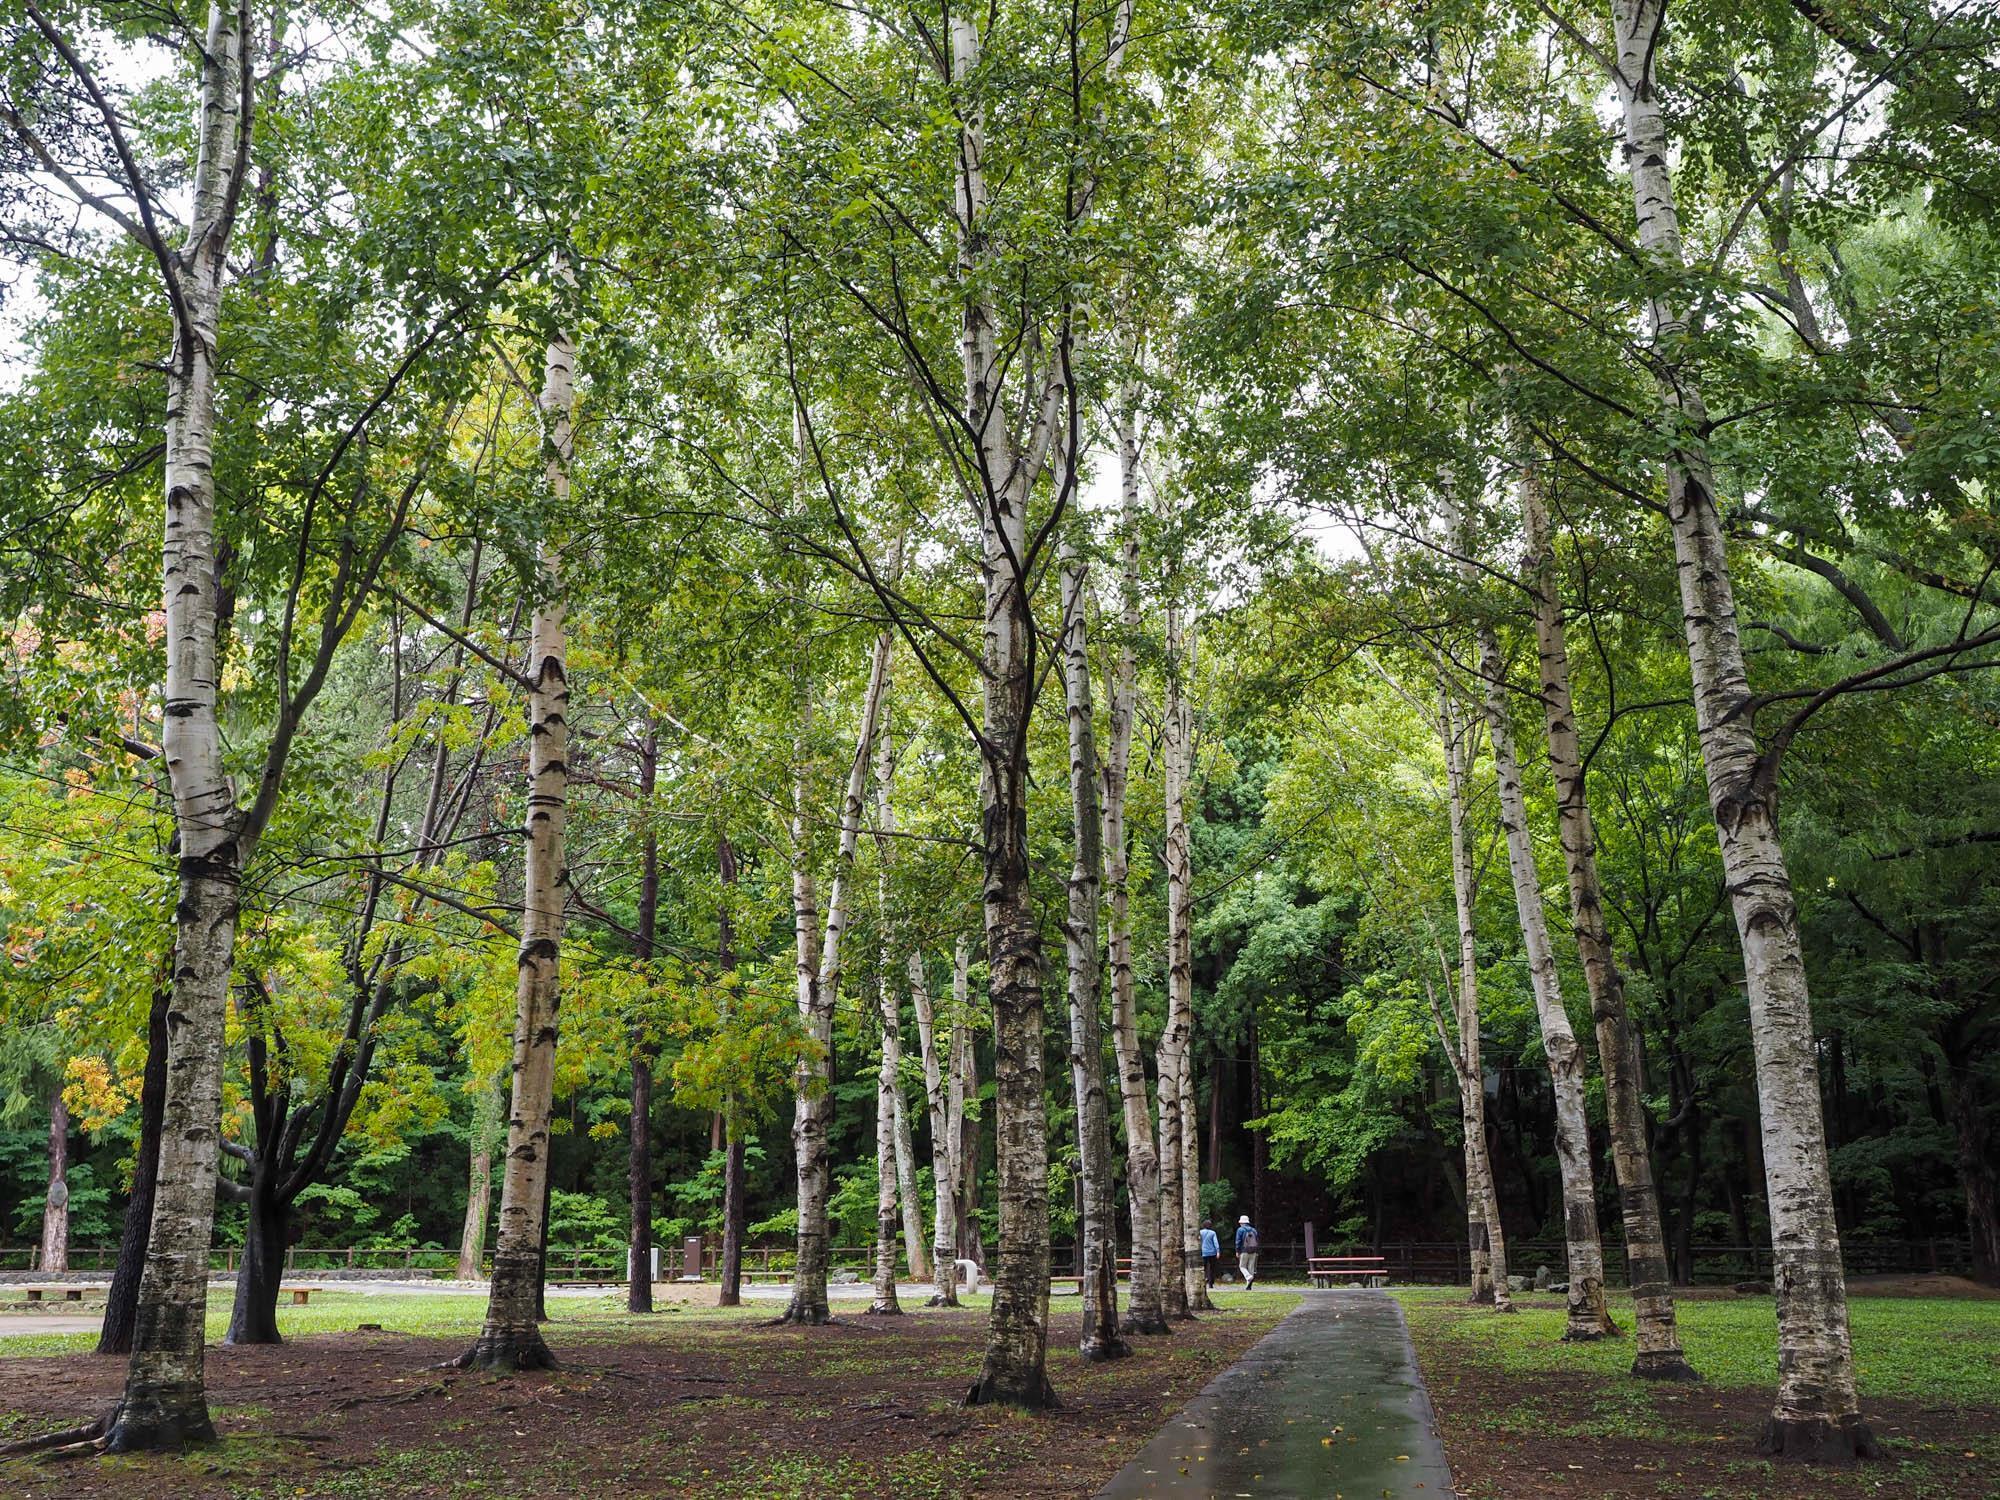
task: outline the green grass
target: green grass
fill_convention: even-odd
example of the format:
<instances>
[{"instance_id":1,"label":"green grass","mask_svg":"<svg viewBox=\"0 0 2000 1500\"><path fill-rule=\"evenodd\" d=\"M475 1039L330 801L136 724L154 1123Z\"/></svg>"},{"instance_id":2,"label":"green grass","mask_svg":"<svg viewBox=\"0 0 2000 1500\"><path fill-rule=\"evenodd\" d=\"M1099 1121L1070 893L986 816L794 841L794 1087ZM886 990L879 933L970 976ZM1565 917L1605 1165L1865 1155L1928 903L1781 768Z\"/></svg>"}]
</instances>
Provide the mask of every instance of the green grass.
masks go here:
<instances>
[{"instance_id":1,"label":"green grass","mask_svg":"<svg viewBox=\"0 0 2000 1500\"><path fill-rule=\"evenodd\" d=\"M1861 1394L1931 1402L2000 1407L2000 1300L1857 1297L1848 1306ZM1625 1376L1632 1358L1630 1301L1614 1296L1614 1314L1628 1336L1595 1344L1561 1345L1565 1311L1560 1297L1516 1295L1514 1316L1462 1316L1463 1292L1426 1288L1397 1290L1411 1324L1483 1363L1520 1376L1551 1370ZM1772 1386L1777 1376L1777 1334L1771 1298L1691 1299L1677 1303L1679 1327L1688 1359L1712 1387Z\"/></svg>"}]
</instances>

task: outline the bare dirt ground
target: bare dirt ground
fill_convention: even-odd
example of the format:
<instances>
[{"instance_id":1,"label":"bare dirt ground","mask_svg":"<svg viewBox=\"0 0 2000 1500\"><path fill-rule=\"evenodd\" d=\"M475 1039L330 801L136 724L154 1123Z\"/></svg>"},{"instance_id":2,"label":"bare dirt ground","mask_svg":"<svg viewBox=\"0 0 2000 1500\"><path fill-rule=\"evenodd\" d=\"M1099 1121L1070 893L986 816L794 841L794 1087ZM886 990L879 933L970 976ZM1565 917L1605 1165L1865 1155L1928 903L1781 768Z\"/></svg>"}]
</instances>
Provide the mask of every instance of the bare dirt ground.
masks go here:
<instances>
[{"instance_id":1,"label":"bare dirt ground","mask_svg":"<svg viewBox=\"0 0 2000 1500\"><path fill-rule=\"evenodd\" d=\"M984 1310L929 1311L881 1321L857 1315L820 1329L770 1328L752 1320L676 1314L587 1336L551 1334L563 1366L551 1373L501 1379L436 1367L462 1350L465 1340L364 1333L308 1335L279 1347L209 1349L209 1395L224 1442L185 1458L92 1456L0 1462L0 1494L29 1500L95 1500L99 1497L387 1497L810 1496L1090 1495L1190 1397L1288 1311L1293 1299L1272 1297L1144 1341L1130 1360L1088 1367L1074 1351L1078 1315L1055 1314L1048 1367L1063 1406L1043 1416L957 1404L977 1372L987 1325ZM0 1361L0 1400L8 1439L63 1425L104 1410L120 1391L124 1361L82 1354Z\"/></svg>"}]
</instances>

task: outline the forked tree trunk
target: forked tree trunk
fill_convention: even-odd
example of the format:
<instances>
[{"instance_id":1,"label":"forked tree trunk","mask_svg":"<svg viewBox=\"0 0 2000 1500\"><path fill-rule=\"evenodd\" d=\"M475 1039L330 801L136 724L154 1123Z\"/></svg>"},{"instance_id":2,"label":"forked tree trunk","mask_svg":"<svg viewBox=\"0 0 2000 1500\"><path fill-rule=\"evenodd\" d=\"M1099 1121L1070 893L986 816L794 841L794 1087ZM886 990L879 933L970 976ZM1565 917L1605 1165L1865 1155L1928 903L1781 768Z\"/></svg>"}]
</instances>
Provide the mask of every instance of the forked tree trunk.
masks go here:
<instances>
[{"instance_id":1,"label":"forked tree trunk","mask_svg":"<svg viewBox=\"0 0 2000 1500\"><path fill-rule=\"evenodd\" d=\"M1555 1105L1556 1148L1563 1198L1568 1277L1565 1341L1589 1341L1617 1333L1608 1308L1584 1086L1584 1058L1564 1005L1529 828L1503 659L1493 626L1481 620L1476 631L1485 715L1497 780L1499 813L1516 907Z\"/></svg>"},{"instance_id":2,"label":"forked tree trunk","mask_svg":"<svg viewBox=\"0 0 2000 1500\"><path fill-rule=\"evenodd\" d=\"M1199 1133L1193 1063L1192 938L1193 909L1191 843L1186 804L1191 773L1193 717L1185 680L1193 661L1182 604L1170 600L1166 609L1167 681L1163 714L1164 801L1168 947L1167 959L1168 1009L1162 1052L1172 1044L1172 1138L1175 1155L1169 1176L1177 1191L1173 1204L1163 1199L1162 1249L1177 1259L1182 1287L1177 1297L1169 1296L1175 1311L1191 1314L1211 1309L1200 1250L1199 1169ZM1162 1063L1162 1160L1167 1152L1166 1065ZM1165 1228L1171 1214L1174 1234Z\"/></svg>"},{"instance_id":3,"label":"forked tree trunk","mask_svg":"<svg viewBox=\"0 0 2000 1500\"><path fill-rule=\"evenodd\" d=\"M1541 694L1576 941L1590 998L1605 1091L1606 1116L1620 1198L1637 1337L1633 1373L1647 1379L1697 1379L1681 1350L1640 1083L1639 1062L1597 872L1595 835L1571 695L1560 580L1539 475L1532 466L1524 470L1519 488L1527 550L1528 581L1536 615Z\"/></svg>"},{"instance_id":4,"label":"forked tree trunk","mask_svg":"<svg viewBox=\"0 0 2000 1500\"><path fill-rule=\"evenodd\" d=\"M1137 1017L1126 810L1136 699L1135 643L1139 629L1138 556L1140 459L1135 385L1128 381L1119 401L1119 444L1121 484L1120 633L1107 691L1108 735L1102 774L1103 853L1108 913L1106 947L1112 994L1113 1035L1126 1147L1126 1174L1132 1262L1124 1334L1162 1335L1168 1332L1160 1222L1161 1176Z\"/></svg>"},{"instance_id":5,"label":"forked tree trunk","mask_svg":"<svg viewBox=\"0 0 2000 1500\"><path fill-rule=\"evenodd\" d=\"M40 1253L40 1268L43 1273L66 1272L69 1231L69 1193L67 1183L69 1116L62 1083L59 1077L50 1089L50 1125L47 1140L47 1159L48 1173Z\"/></svg>"},{"instance_id":6,"label":"forked tree trunk","mask_svg":"<svg viewBox=\"0 0 2000 1500\"><path fill-rule=\"evenodd\" d=\"M291 1220L291 1207L279 1194L267 1168L254 1174L248 1185L246 1236L239 1264L231 1318L223 1341L228 1345L281 1343L276 1314Z\"/></svg>"},{"instance_id":7,"label":"forked tree trunk","mask_svg":"<svg viewBox=\"0 0 2000 1500\"><path fill-rule=\"evenodd\" d=\"M859 731L846 779L822 943L819 928L815 886L810 869L810 821L803 775L795 785L793 882L799 1001L808 1036L820 1055L800 1063L795 1088L794 1142L798 1185L798 1230L792 1298L780 1322L822 1324L831 1320L826 1291L829 1262L828 1198L830 1185L828 1137L832 1109L831 1076L834 1016L839 994L851 878L863 814L868 768L887 682L891 637L885 630L875 639Z\"/></svg>"},{"instance_id":8,"label":"forked tree trunk","mask_svg":"<svg viewBox=\"0 0 2000 1500\"><path fill-rule=\"evenodd\" d=\"M723 1210L723 1241L720 1259L718 1306L737 1306L741 1304L741 1261L747 1218L745 1143L733 1098L725 1101L725 1156ZM724 976L734 971L733 918L730 907L737 878L735 849L725 833L718 837L717 871L721 894L718 911L718 965Z\"/></svg>"},{"instance_id":9,"label":"forked tree trunk","mask_svg":"<svg viewBox=\"0 0 2000 1500\"><path fill-rule=\"evenodd\" d=\"M475 1102L470 1134L468 1191L455 1276L462 1281L482 1280L485 1242L491 1195L492 1146L499 1129L502 1107L498 1089L481 1088Z\"/></svg>"},{"instance_id":10,"label":"forked tree trunk","mask_svg":"<svg viewBox=\"0 0 2000 1500\"><path fill-rule=\"evenodd\" d=\"M148 1044L140 1091L140 1129L131 1190L122 1227L118 1258L110 1286L97 1350L98 1354L129 1354L132 1347L139 1293L157 1187L165 1097L168 1042L167 1014L171 991L164 982L155 988L149 1009Z\"/></svg>"},{"instance_id":11,"label":"forked tree trunk","mask_svg":"<svg viewBox=\"0 0 2000 1500\"><path fill-rule=\"evenodd\" d=\"M1512 1312L1504 1234L1485 1128L1485 1099L1479 1031L1476 914L1477 887L1468 831L1468 797L1471 759L1470 728L1460 722L1441 672L1438 725L1447 768L1447 806L1458 950L1458 976L1452 995L1457 1036L1455 1048L1440 1016L1437 1023L1460 1088L1467 1168L1468 1231L1472 1266L1471 1301L1490 1304L1500 1313Z\"/></svg>"},{"instance_id":12,"label":"forked tree trunk","mask_svg":"<svg viewBox=\"0 0 2000 1500\"><path fill-rule=\"evenodd\" d=\"M544 584L532 615L528 677L535 685L529 699L529 780L522 918L507 1146L489 1303L481 1334L459 1361L462 1366L501 1371L545 1368L555 1364L538 1326L548 1193L564 897L569 690L558 550L545 542L540 558ZM559 331L548 343L540 405L545 428L545 478L554 517L566 516L573 451L574 353L568 338Z\"/></svg>"},{"instance_id":13,"label":"forked tree trunk","mask_svg":"<svg viewBox=\"0 0 2000 1500\"><path fill-rule=\"evenodd\" d=\"M244 831L217 721L219 580L213 465L217 355L222 294L241 167L248 9L217 0L210 6L204 45L188 240L168 273L179 310L167 377L163 567L166 667L161 734L179 842L174 966L157 1183L125 1390L105 1429L104 1444L112 1452L183 1447L215 1438L203 1387L208 1264L216 1191L225 1018L240 905Z\"/></svg>"},{"instance_id":14,"label":"forked tree trunk","mask_svg":"<svg viewBox=\"0 0 2000 1500\"><path fill-rule=\"evenodd\" d=\"M1666 454L1666 479L1697 721L1725 879L1741 943L1762 1125L1768 1211L1773 1235L1780 1377L1776 1405L1758 1440L1759 1452L1811 1460L1880 1456L1880 1446L1859 1413L1839 1238L1834 1213L1807 980L1794 900L1779 834L1775 767L1760 754L1713 476L1705 450L1683 441ZM1665 0L1611 0L1625 160L1632 179L1638 238L1662 278L1679 276L1685 264L1671 177L1671 144L1657 95L1655 69L1665 22ZM1706 412L1692 370L1677 369L1660 386L1672 433L1705 432ZM1687 317L1661 294L1648 307L1657 344L1673 346L1688 328Z\"/></svg>"},{"instance_id":15,"label":"forked tree trunk","mask_svg":"<svg viewBox=\"0 0 2000 1500\"><path fill-rule=\"evenodd\" d=\"M1101 1015L1101 970L1098 941L1100 887L1103 867L1092 688L1088 650L1084 569L1066 544L1062 561L1063 637L1061 647L1068 726L1073 843L1065 938L1068 976L1069 1056L1079 1152L1082 1213L1078 1227L1083 1316L1079 1349L1090 1362L1119 1358L1131 1352L1118 1330L1116 1210L1112 1178Z\"/></svg>"}]
</instances>

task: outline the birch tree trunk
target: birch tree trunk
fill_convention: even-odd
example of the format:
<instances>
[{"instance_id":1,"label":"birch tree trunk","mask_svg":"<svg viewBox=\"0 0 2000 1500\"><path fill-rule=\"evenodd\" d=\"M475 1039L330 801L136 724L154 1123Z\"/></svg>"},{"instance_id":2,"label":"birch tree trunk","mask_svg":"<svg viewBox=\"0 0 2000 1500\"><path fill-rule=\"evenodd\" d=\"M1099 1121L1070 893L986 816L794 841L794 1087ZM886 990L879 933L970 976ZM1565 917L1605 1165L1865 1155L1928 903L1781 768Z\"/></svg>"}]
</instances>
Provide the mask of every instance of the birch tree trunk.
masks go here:
<instances>
[{"instance_id":1,"label":"birch tree trunk","mask_svg":"<svg viewBox=\"0 0 2000 1500\"><path fill-rule=\"evenodd\" d=\"M482 1332L458 1362L463 1367L500 1371L549 1368L555 1361L538 1328L560 992L560 954L566 886L565 853L569 693L559 550L545 540L538 554L543 583L530 623L528 788L522 921L506 1155L488 1308ZM555 518L567 515L573 454L574 350L566 335L558 331L548 344L540 403L545 432L545 480Z\"/></svg>"},{"instance_id":2,"label":"birch tree trunk","mask_svg":"<svg viewBox=\"0 0 2000 1500\"><path fill-rule=\"evenodd\" d=\"M69 1113L59 1078L50 1091L50 1125L47 1140L48 1175L40 1252L40 1270L45 1273L66 1272L69 1231L69 1193L66 1180L68 1153Z\"/></svg>"},{"instance_id":3,"label":"birch tree trunk","mask_svg":"<svg viewBox=\"0 0 2000 1500\"><path fill-rule=\"evenodd\" d=\"M740 1306L742 1245L747 1221L746 1149L733 1098L725 1101L725 1159L723 1209L723 1240L719 1271L718 1306ZM717 875L721 891L718 913L718 966L725 975L733 972L735 965L731 904L737 877L737 864L733 845L725 832L717 837Z\"/></svg>"},{"instance_id":4,"label":"birch tree trunk","mask_svg":"<svg viewBox=\"0 0 2000 1500\"><path fill-rule=\"evenodd\" d=\"M1092 1362L1123 1357L1131 1352L1118 1331L1116 1210L1112 1179L1101 1015L1101 969L1098 942L1100 888L1103 862L1092 688L1088 650L1084 568L1066 543L1062 559L1062 656L1068 727L1073 843L1065 939L1068 974L1071 1079L1075 1106L1083 1207L1079 1237L1083 1311L1080 1352Z\"/></svg>"},{"instance_id":5,"label":"birch tree trunk","mask_svg":"<svg viewBox=\"0 0 2000 1500\"><path fill-rule=\"evenodd\" d=\"M1167 680L1163 716L1165 859L1168 892L1167 1017L1161 1045L1162 1161L1174 1154L1165 1174L1175 1190L1171 1202L1162 1191L1162 1249L1176 1258L1182 1284L1179 1295L1169 1290L1170 1310L1189 1315L1210 1308L1199 1242L1199 1139L1193 1071L1192 944L1192 866L1186 803L1191 764L1193 713L1186 696L1185 674L1191 664L1183 606L1170 599L1166 609ZM1168 1051L1171 1046L1173 1108L1168 1124Z\"/></svg>"},{"instance_id":6,"label":"birch tree trunk","mask_svg":"<svg viewBox=\"0 0 2000 1500\"><path fill-rule=\"evenodd\" d=\"M1491 1302L1497 1312L1512 1312L1504 1234L1485 1130L1485 1098L1480 1045L1477 972L1476 881L1467 826L1471 752L1469 727L1461 724L1441 672L1438 722L1447 768L1447 801L1458 948L1458 979L1453 996L1457 1035L1457 1048L1447 1045L1460 1086L1467 1169L1468 1234L1472 1267L1471 1302Z\"/></svg>"},{"instance_id":7,"label":"birch tree trunk","mask_svg":"<svg viewBox=\"0 0 2000 1500\"><path fill-rule=\"evenodd\" d=\"M876 1135L878 1190L873 1299L868 1311L875 1315L902 1315L897 1289L898 1186L895 1167L895 1115L894 1094L898 1087L896 1053L885 1025L877 1079ZM885 1013L893 1002L886 980L880 987Z\"/></svg>"},{"instance_id":8,"label":"birch tree trunk","mask_svg":"<svg viewBox=\"0 0 2000 1500\"><path fill-rule=\"evenodd\" d=\"M1528 581L1535 610L1541 694L1575 934L1590 999L1605 1090L1607 1120L1620 1198L1636 1329L1635 1375L1651 1379L1695 1380L1680 1345L1641 1090L1638 1058L1597 871L1595 835L1572 701L1561 588L1539 474L1531 467L1524 469L1519 488L1527 552Z\"/></svg>"},{"instance_id":9,"label":"birch tree trunk","mask_svg":"<svg viewBox=\"0 0 2000 1500\"><path fill-rule=\"evenodd\" d=\"M977 1060L971 1037L969 998L969 971L973 950L972 939L961 936L954 945L947 1109L947 1128L951 1144L955 1197L954 1232L957 1255L984 1267L983 1249L974 1216L977 1197L979 1158L977 1131Z\"/></svg>"},{"instance_id":10,"label":"birch tree trunk","mask_svg":"<svg viewBox=\"0 0 2000 1500\"><path fill-rule=\"evenodd\" d=\"M827 1212L830 1181L828 1134L832 1109L831 1083L833 1024L842 976L842 946L848 922L849 893L863 814L869 765L888 676L891 638L885 630L873 644L858 733L845 784L822 943L818 923L815 888L810 869L810 822L803 773L795 785L793 878L800 1006L808 1034L820 1055L799 1065L795 1091L794 1141L798 1182L797 1248L792 1297L781 1322L817 1324L831 1321L826 1289L830 1250Z\"/></svg>"},{"instance_id":11,"label":"birch tree trunk","mask_svg":"<svg viewBox=\"0 0 2000 1500\"><path fill-rule=\"evenodd\" d=\"M1568 1278L1565 1341L1589 1341L1617 1333L1607 1305L1584 1085L1584 1060L1564 1003L1530 835L1506 681L1506 668L1493 627L1482 620L1477 627L1477 646L1484 710L1498 784L1499 813L1517 912L1555 1104L1556 1147L1563 1198Z\"/></svg>"},{"instance_id":12,"label":"birch tree trunk","mask_svg":"<svg viewBox=\"0 0 2000 1500\"><path fill-rule=\"evenodd\" d=\"M247 6L210 4L204 45L188 238L166 273L179 316L167 374L163 571L166 665L161 734L179 844L174 966L157 1184L124 1395L105 1429L104 1446L112 1452L182 1447L215 1439L203 1385L208 1263L216 1190L225 1016L239 912L241 870L248 853L217 719L219 574L213 466L217 354L223 285L240 181L247 92L243 85L249 23Z\"/></svg>"},{"instance_id":13,"label":"birch tree trunk","mask_svg":"<svg viewBox=\"0 0 2000 1500\"><path fill-rule=\"evenodd\" d=\"M1164 1297L1160 1223L1161 1177L1137 1018L1125 813L1136 702L1136 664L1133 645L1139 629L1138 565L1139 449L1136 394L1129 381L1118 404L1121 489L1121 631L1108 688L1108 738L1102 773L1103 856L1108 909L1106 947L1112 989L1113 1035L1127 1153L1127 1187L1133 1263L1123 1333L1159 1336L1170 1331Z\"/></svg>"},{"instance_id":14,"label":"birch tree trunk","mask_svg":"<svg viewBox=\"0 0 2000 1500\"><path fill-rule=\"evenodd\" d=\"M902 923L896 918L890 876L895 860L896 822L893 793L897 759L889 724L892 705L885 684L885 698L881 708L876 760L878 906L880 914L881 958L878 991L885 1054L893 1056L882 1065L890 1074L890 1091L886 1097L891 1111L893 1190L900 1206L900 1222L911 1279L922 1280L929 1276L917 1182L914 1143L901 1081L902 1045L900 1002L893 985L898 944L902 941ZM895 569L900 572L901 544L899 540L894 560ZM920 983L921 961L913 965Z\"/></svg>"},{"instance_id":15,"label":"birch tree trunk","mask_svg":"<svg viewBox=\"0 0 2000 1500\"><path fill-rule=\"evenodd\" d=\"M907 974L917 1021L934 1176L933 1230L931 1265L935 1288L927 1306L956 1306L957 1134L944 1057L941 1053L935 1007L921 955L913 950L907 957Z\"/></svg>"},{"instance_id":16,"label":"birch tree trunk","mask_svg":"<svg viewBox=\"0 0 2000 1500\"><path fill-rule=\"evenodd\" d=\"M468 1194L462 1226L460 1247L455 1275L460 1281L477 1281L483 1278L483 1254L491 1192L491 1168L492 1146L502 1112L497 1089L482 1089L475 1102L471 1131Z\"/></svg>"},{"instance_id":17,"label":"birch tree trunk","mask_svg":"<svg viewBox=\"0 0 2000 1500\"><path fill-rule=\"evenodd\" d=\"M1061 396L1060 383L1044 374L1041 391L1026 404L1034 414L1028 440L1018 448L1004 398L1006 375L989 292L982 283L991 262L979 13L955 9L949 17L951 67L958 123L955 161L955 222L962 301L961 344L967 431L976 434L983 586L981 761L984 923L995 1042L995 1138L999 1204L999 1243L987 1350L967 1401L1044 1408L1056 1401L1046 1373L1049 1264L1041 930L1030 895L1027 831L1028 734L1036 684L1028 569L1028 505L1053 433L1053 402Z\"/></svg>"},{"instance_id":18,"label":"birch tree trunk","mask_svg":"<svg viewBox=\"0 0 2000 1500\"><path fill-rule=\"evenodd\" d=\"M1712 472L1705 450L1683 439L1667 452L1665 470L1696 716L1724 872L1742 949L1760 1108L1768 1208L1773 1238L1780 1374L1776 1405L1758 1440L1759 1452L1815 1461L1880 1456L1880 1446L1860 1414L1847 1317L1844 1274L1834 1213L1808 987L1793 895L1779 835L1775 768L1760 755L1748 706L1751 698ZM1663 279L1680 275L1685 263L1671 176L1671 143L1659 102L1654 67L1665 24L1665 0L1612 0L1616 87L1622 111L1624 153L1633 188L1638 239ZM1674 434L1701 433L1708 419L1694 372L1678 368L1660 390ZM1656 343L1672 346L1688 328L1686 316L1660 294L1648 306Z\"/></svg>"},{"instance_id":19,"label":"birch tree trunk","mask_svg":"<svg viewBox=\"0 0 2000 1500\"><path fill-rule=\"evenodd\" d=\"M628 1128L628 1312L653 1312L652 1261L651 1055L646 1037L634 1030L631 1067L630 1116ZM654 955L659 901L658 839L650 817L657 783L657 735L651 724L640 747L639 792L647 820L642 842L635 956L641 964L649 964Z\"/></svg>"}]
</instances>

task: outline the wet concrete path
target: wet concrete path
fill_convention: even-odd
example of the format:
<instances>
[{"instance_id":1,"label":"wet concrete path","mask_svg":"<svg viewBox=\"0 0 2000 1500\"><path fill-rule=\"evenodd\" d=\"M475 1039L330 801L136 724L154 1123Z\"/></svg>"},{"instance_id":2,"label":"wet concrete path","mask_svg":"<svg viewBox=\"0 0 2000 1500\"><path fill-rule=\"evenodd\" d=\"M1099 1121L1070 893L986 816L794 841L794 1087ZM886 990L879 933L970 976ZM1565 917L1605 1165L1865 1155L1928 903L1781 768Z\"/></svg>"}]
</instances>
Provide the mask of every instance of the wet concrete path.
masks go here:
<instances>
[{"instance_id":1,"label":"wet concrete path","mask_svg":"<svg viewBox=\"0 0 2000 1500\"><path fill-rule=\"evenodd\" d=\"M1216 1378L1100 1492L1100 1500L1136 1500L1140 1497L1301 1497L1306 1500L1366 1500L1449 1497L1456 1495L1400 1308L1385 1292L1356 1289L1312 1293L1236 1364Z\"/></svg>"}]
</instances>

